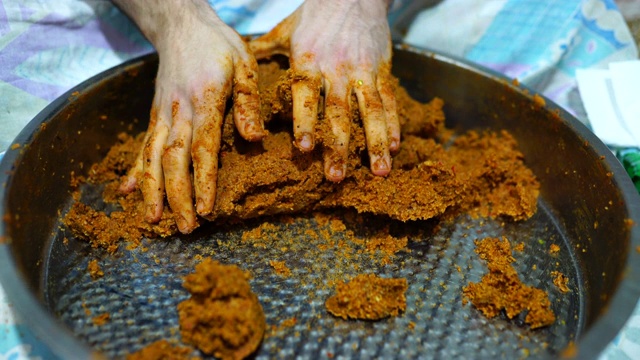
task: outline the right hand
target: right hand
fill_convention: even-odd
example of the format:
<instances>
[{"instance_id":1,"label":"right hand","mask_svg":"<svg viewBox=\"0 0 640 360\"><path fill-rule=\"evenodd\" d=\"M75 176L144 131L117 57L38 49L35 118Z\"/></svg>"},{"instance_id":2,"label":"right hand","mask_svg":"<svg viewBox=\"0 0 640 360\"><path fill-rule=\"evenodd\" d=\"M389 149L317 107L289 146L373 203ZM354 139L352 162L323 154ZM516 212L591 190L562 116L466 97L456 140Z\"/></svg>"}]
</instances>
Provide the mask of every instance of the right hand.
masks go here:
<instances>
[{"instance_id":1,"label":"right hand","mask_svg":"<svg viewBox=\"0 0 640 360\"><path fill-rule=\"evenodd\" d=\"M146 220L153 223L159 221L162 215L165 192L180 232L189 233L197 227L196 214L207 215L211 213L215 203L219 151L221 139L221 128L228 98L233 94L233 114L236 127L243 138L250 141L259 141L263 138L264 128L259 115L260 103L257 84L257 62L250 52L248 46L236 32L221 21L206 1L178 3L173 1L156 3L154 9L133 9L132 16L155 47L159 55L159 65L149 125L144 141L144 146L134 165L120 186L120 191L128 193L140 185L144 199ZM121 1L126 11L136 1ZM193 184L195 188L195 208L194 203L190 165L193 165ZM146 0L138 0L138 5Z\"/></svg>"},{"instance_id":2,"label":"right hand","mask_svg":"<svg viewBox=\"0 0 640 360\"><path fill-rule=\"evenodd\" d=\"M400 144L400 128L391 71L392 45L387 17L388 0L306 0L297 10L265 35L251 42L251 48L258 60L278 53L289 56L293 77L292 88L294 137L296 146L303 152L312 151L315 145L314 130L318 119L319 103L324 104L324 115L322 120L329 123L330 132L323 141L325 178L337 182L343 180L346 176L351 124L351 108L357 106L363 123L372 174L379 176L387 176L391 170L391 153L398 151ZM356 103L352 104L352 94L356 95ZM325 101L318 101L323 94Z\"/></svg>"}]
</instances>

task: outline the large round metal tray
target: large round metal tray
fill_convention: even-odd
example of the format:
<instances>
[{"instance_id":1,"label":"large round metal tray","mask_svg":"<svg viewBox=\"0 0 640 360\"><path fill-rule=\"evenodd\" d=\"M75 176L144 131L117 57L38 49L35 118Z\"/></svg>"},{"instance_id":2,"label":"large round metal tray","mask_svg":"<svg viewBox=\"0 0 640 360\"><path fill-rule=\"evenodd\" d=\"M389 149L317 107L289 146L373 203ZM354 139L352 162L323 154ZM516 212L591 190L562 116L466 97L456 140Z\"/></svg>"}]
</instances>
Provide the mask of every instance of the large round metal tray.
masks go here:
<instances>
[{"instance_id":1,"label":"large round metal tray","mask_svg":"<svg viewBox=\"0 0 640 360\"><path fill-rule=\"evenodd\" d=\"M393 71L414 97L425 102L435 96L444 98L448 126L461 131L469 129L506 129L517 138L527 164L541 180L539 210L533 218L519 224L463 217L444 225L430 237L410 241L411 252L392 265L371 264L370 270L385 276L406 276L410 282L407 312L401 317L376 323L336 321L323 311L324 292L305 285L333 270L309 267L293 250L285 259L292 265L294 276L284 281L274 276L251 248L225 251L220 242L232 241L253 223L222 230L209 225L190 236L146 243L149 251L107 256L74 239L61 225L60 218L71 202L70 173L81 174L103 157L120 132L136 133L146 129L157 63L155 54L135 59L84 82L43 110L15 139L21 147L8 151L0 166L0 213L0 280L16 310L28 321L33 331L63 358L82 358L99 353L115 358L162 337L178 338L174 305L187 296L181 286L181 276L191 271L198 255L214 253L216 258L241 265L255 274L251 284L262 301L271 325L295 315L297 324L265 339L256 356L375 358L448 358L457 356L490 357L555 357L573 341L580 357L596 357L620 330L636 304L640 291L640 229L640 199L625 171L606 146L572 116L547 101L544 106L534 100L528 90L490 72L446 56L405 46L395 48ZM517 268L524 282L548 290L559 320L549 328L532 331L522 325L522 319L484 318L475 308L461 305L461 287L481 277L484 265L473 252L473 242L466 236L471 232L478 236L505 236L526 244L524 253L518 256ZM550 270L560 270L570 278L571 293L560 294L549 281ZM88 259L100 258L102 268L110 269L104 278L92 282L85 270ZM108 312L113 316L108 325L99 328L93 325L86 309L93 313ZM283 224L281 229L295 235L296 227L313 220L301 216L294 224ZM547 245L552 242L562 247L558 257L549 257ZM424 226L430 223L412 223L403 230ZM261 257L282 256L266 252ZM453 271L457 264L465 271ZM542 238L547 246L537 246Z\"/></svg>"}]
</instances>

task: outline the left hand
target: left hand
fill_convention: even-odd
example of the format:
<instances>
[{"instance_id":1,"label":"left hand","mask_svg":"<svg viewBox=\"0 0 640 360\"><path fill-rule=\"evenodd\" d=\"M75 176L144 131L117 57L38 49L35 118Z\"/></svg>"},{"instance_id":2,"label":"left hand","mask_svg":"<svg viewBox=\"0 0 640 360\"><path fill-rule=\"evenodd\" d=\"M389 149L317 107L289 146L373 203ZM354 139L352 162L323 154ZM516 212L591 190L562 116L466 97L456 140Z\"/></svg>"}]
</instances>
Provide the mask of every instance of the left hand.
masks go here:
<instances>
[{"instance_id":1,"label":"left hand","mask_svg":"<svg viewBox=\"0 0 640 360\"><path fill-rule=\"evenodd\" d=\"M181 1L119 0L118 4L133 18L158 51L159 64L149 125L142 150L128 175L121 184L120 191L127 193L140 186L144 200L146 222L157 223L163 214L165 193L180 232L189 233L197 227L197 215L205 216L211 213L215 204L221 129L228 97L233 97L233 117L239 134L248 141L260 141L264 134L262 121L259 115L260 104L257 80L258 64L240 35L222 21L205 0Z\"/></svg>"},{"instance_id":2,"label":"left hand","mask_svg":"<svg viewBox=\"0 0 640 360\"><path fill-rule=\"evenodd\" d=\"M306 0L297 10L267 34L251 42L250 47L257 59L262 59L277 53L289 56L293 79L292 87L294 136L296 146L304 152L313 150L315 143L314 130L318 115L318 105L322 91L324 95L324 120L330 122L332 141L325 141L324 166L325 177L332 181L341 181L346 175L351 122L350 115L352 92L356 95L357 101L365 132L372 173L381 176L387 176L391 169L390 153L399 150L400 132L394 89L390 78L392 46L387 16L388 0Z\"/></svg>"}]
</instances>

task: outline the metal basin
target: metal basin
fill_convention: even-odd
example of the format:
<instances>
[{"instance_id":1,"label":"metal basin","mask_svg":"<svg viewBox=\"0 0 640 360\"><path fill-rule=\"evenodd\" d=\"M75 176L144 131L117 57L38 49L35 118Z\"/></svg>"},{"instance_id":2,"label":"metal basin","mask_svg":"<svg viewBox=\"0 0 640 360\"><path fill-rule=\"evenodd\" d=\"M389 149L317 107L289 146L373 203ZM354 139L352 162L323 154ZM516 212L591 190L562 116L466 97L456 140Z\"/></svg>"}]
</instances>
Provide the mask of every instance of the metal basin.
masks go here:
<instances>
[{"instance_id":1,"label":"metal basin","mask_svg":"<svg viewBox=\"0 0 640 360\"><path fill-rule=\"evenodd\" d=\"M443 312L408 310L404 318L414 320L416 332L408 333L400 320L379 325L338 324L327 319L317 332L303 333L295 343L277 336L265 340L257 355L343 356L348 357L440 357L473 355L514 357L526 350L532 357L555 357L573 340L580 358L595 358L620 330L634 308L640 294L640 228L640 199L625 171L606 146L572 116L547 101L544 107L534 100L528 90L490 72L449 57L404 46L395 48L394 73L415 98L425 101L437 96L444 99L448 126L463 131L469 129L506 129L518 140L527 164L542 182L538 215L528 222L482 229L486 234L504 231L526 240L545 236L563 245L560 261L546 257L544 249L527 251L518 270L526 280L549 286L537 273L528 271L533 263L544 271L558 265L571 279L573 293L551 299L562 321L550 329L529 332L516 321L500 318L487 321L476 310L459 306L460 286L479 275L471 273L453 277L447 267L473 253L473 246L456 240L456 224L450 226L448 239L436 233L429 248L416 245L404 268L409 274L444 271L432 279L416 278L414 282L427 288L427 295L408 295L449 309ZM130 274L126 256L105 260L114 269L103 283L91 284L81 270L88 259L100 255L73 239L66 245L61 245L68 234L60 226L60 216L70 204L70 172L81 174L104 156L119 132L137 133L146 129L158 57L150 54L107 71L79 85L44 109L15 139L21 147L8 151L0 166L0 213L0 280L13 304L40 338L63 358L83 358L100 353L113 357L140 346L121 339L132 339L148 328L136 323L152 324L164 315L154 314L153 321L139 317L141 306L123 301L106 302L110 294L123 295L127 290L113 290L134 276L144 291L157 291L157 281L179 288L179 276L192 268L188 262L151 282L147 275ZM80 319L78 305L83 302L127 315L138 325L115 321L100 332L110 334L98 337L88 321ZM157 255L198 252L188 244L228 235L209 228L168 250L171 239L155 250ZM438 276L445 277L453 291L428 294L431 286L436 287ZM260 288L271 280L258 277L251 286ZM251 253L224 256L232 262L243 256L250 258ZM462 226L477 226L472 220L462 220ZM176 326L174 319L159 327ZM273 297L269 289L258 295ZM313 321L300 315L298 322ZM285 353L273 353L278 346ZM162 330L153 336L164 336Z\"/></svg>"}]
</instances>

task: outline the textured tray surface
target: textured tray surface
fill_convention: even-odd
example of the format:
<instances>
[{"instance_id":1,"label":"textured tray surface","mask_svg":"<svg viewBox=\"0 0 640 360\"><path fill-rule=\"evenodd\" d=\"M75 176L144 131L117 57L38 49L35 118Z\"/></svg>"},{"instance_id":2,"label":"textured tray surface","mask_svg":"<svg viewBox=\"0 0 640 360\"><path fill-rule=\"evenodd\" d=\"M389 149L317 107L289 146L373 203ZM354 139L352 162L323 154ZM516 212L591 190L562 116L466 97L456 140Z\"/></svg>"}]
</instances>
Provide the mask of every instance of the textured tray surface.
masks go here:
<instances>
[{"instance_id":1,"label":"textured tray surface","mask_svg":"<svg viewBox=\"0 0 640 360\"><path fill-rule=\"evenodd\" d=\"M180 339L176 305L189 296L182 286L182 277L191 272L202 257L210 256L224 263L234 263L252 274L251 284L265 311L269 328L256 358L286 357L315 358L452 358L472 354L477 358L501 358L542 357L556 354L578 335L583 326L583 304L581 276L567 242L542 203L537 214L527 222L513 223L461 217L452 223L417 222L406 224L366 216L361 224L345 222L356 238L365 239L386 225L395 237L408 236L410 251L400 252L385 265L381 256L360 251L343 232L334 231L311 215L265 220L276 227L265 233L265 241L242 241L242 235L259 227L263 220L222 228L209 223L191 235L159 240L145 240L142 247L127 251L124 243L117 255L109 256L75 239L67 232L60 230L52 245L45 278L45 297L49 306L72 330L79 338L110 357L120 357L162 338ZM525 323L523 314L509 321L504 315L489 320L470 305L462 305L462 288L471 281L478 282L486 270L486 265L474 251L474 239L506 236L513 244L525 243L523 252L514 251L515 265L523 283L548 290L557 322L550 327L531 331ZM324 302L332 293L335 281L349 279L359 273L374 273L384 277L405 277L409 283L406 312L402 316L375 322L336 319L325 311ZM569 277L570 293L563 294L553 285L550 273L556 269ZM87 270L87 263L97 258L105 276L93 281ZM287 277L279 276L269 264L270 260L284 261L293 274ZM109 312L110 320L102 326L96 326L91 318ZM548 249L553 242L561 247L560 253L550 255ZM353 214L336 212L334 218L354 218ZM284 326L283 322L294 318L296 325ZM338 246L340 238L350 246Z\"/></svg>"}]
</instances>

